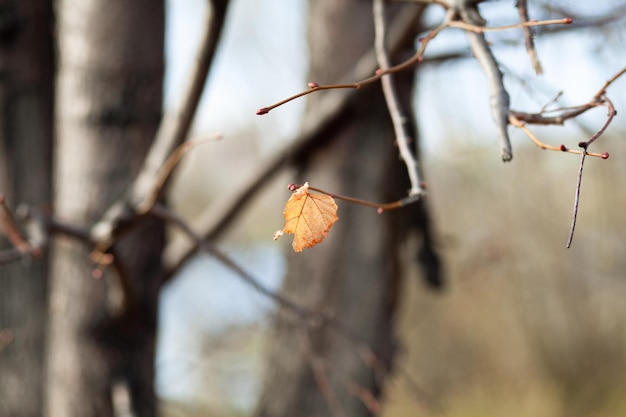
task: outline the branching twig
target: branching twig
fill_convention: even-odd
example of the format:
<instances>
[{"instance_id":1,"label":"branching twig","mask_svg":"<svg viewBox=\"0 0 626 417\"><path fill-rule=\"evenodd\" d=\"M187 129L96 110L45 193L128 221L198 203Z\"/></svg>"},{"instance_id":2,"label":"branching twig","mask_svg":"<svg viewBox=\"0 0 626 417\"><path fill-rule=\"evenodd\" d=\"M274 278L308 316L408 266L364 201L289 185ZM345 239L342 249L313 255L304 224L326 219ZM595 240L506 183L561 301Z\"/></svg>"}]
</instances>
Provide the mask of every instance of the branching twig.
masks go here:
<instances>
[{"instance_id":1,"label":"branching twig","mask_svg":"<svg viewBox=\"0 0 626 417\"><path fill-rule=\"evenodd\" d=\"M159 178L158 174L174 149L186 139L199 103L213 59L224 23L229 0L211 0L212 10L208 11L205 25L206 29L198 51L196 62L189 84L183 95L182 105L178 111L164 116L153 143L138 175L131 186L129 193L112 205L105 213L99 221L94 224L90 233L95 241L99 242L99 246L104 249L112 245L121 223L126 223L137 217L136 208L143 204L142 209L145 213L145 200L156 201L163 188ZM157 192L157 199L153 196Z\"/></svg>"},{"instance_id":2,"label":"branching twig","mask_svg":"<svg viewBox=\"0 0 626 417\"><path fill-rule=\"evenodd\" d=\"M515 116L512 113L509 117L509 120L512 125L520 129L532 140L535 145L544 150L548 150L557 151L575 154L580 154L584 152L579 150L568 148L563 144L559 146L555 146L546 144L540 141L533 132L528 129L526 125ZM603 159L608 159L608 153L599 153L585 152L590 156L599 157Z\"/></svg>"},{"instance_id":3,"label":"branching twig","mask_svg":"<svg viewBox=\"0 0 626 417\"><path fill-rule=\"evenodd\" d=\"M159 171L152 190L146 198L137 205L136 209L137 215L142 215L148 212L150 209L158 200L166 183L170 177L174 169L180 161L183 156L192 149L209 141L215 140L220 138L220 135L214 136L194 141L187 141L178 146L169 157Z\"/></svg>"},{"instance_id":4,"label":"branching twig","mask_svg":"<svg viewBox=\"0 0 626 417\"><path fill-rule=\"evenodd\" d=\"M408 144L409 140L407 129L408 120L400 104L391 75L388 74L381 77L381 82L384 95L391 118L400 155L406 165L411 186L408 196L418 196L425 193L420 176L416 159ZM373 0L373 10L375 33L375 49L380 71L385 71L391 66L386 52L385 35L386 30L385 25L384 0Z\"/></svg>"},{"instance_id":5,"label":"branching twig","mask_svg":"<svg viewBox=\"0 0 626 417\"><path fill-rule=\"evenodd\" d=\"M572 220L570 231L566 245L567 249L571 247L572 242L576 225L579 206L581 186L583 170L585 158L589 153L587 151L588 147L600 137L605 131L612 121L616 113L615 109L612 103L608 98L604 97L608 108L608 115L607 119L601 128L596 132L586 141L582 141L578 145L582 149L578 174L576 187ZM608 154L603 152L603 159L605 154L608 159Z\"/></svg>"},{"instance_id":6,"label":"branching twig","mask_svg":"<svg viewBox=\"0 0 626 417\"><path fill-rule=\"evenodd\" d=\"M194 226L194 230L200 231L199 235L211 241L219 237L236 218L253 198L270 182L271 178L296 157L306 150L311 144L322 138L327 129L343 117L346 109L355 95L355 90L351 89L337 90L337 94L325 96L319 107L320 113L316 119L310 123L304 125L300 133L295 140L290 141L284 148L276 152L259 167L252 180L234 193L231 197L207 212ZM419 14L399 13L394 19L389 28L388 40L389 50L392 55L404 44L408 38L413 38L412 33ZM169 278L196 250L193 244L180 244L178 242L167 246L166 253L172 254L165 260ZM348 80L361 79L375 72L377 65L374 47L371 47L342 79Z\"/></svg>"},{"instance_id":7,"label":"branching twig","mask_svg":"<svg viewBox=\"0 0 626 417\"><path fill-rule=\"evenodd\" d=\"M133 185L133 189L131 193L132 202L135 207L150 195L157 186L158 173L173 150L184 142L187 137L199 103L217 47L225 20L229 0L211 0L212 10L208 10L204 33L196 59L196 64L192 72L189 83L183 95L183 101L179 110L164 117L157 133L156 137L139 175Z\"/></svg>"},{"instance_id":8,"label":"branching twig","mask_svg":"<svg viewBox=\"0 0 626 417\"><path fill-rule=\"evenodd\" d=\"M164 206L157 202L150 209L148 213L156 217L164 220L180 229L188 237L192 240L197 248L211 255L237 275L258 292L273 300L302 319L307 319L321 316L321 314L301 307L292 301L273 291L266 287L224 253L194 232L186 222Z\"/></svg>"}]
</instances>

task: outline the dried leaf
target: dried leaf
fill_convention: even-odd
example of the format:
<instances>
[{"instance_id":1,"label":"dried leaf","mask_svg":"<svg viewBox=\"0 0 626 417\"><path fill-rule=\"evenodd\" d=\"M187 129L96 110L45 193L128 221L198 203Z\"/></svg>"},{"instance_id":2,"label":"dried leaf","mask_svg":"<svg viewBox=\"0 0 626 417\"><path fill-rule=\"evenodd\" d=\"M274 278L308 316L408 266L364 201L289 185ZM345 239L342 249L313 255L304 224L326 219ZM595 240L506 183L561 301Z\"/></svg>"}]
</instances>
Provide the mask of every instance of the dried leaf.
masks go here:
<instances>
[{"instance_id":1,"label":"dried leaf","mask_svg":"<svg viewBox=\"0 0 626 417\"><path fill-rule=\"evenodd\" d=\"M284 233L289 233L294 234L294 238L292 246L295 252L300 252L305 248L310 248L321 242L328 234L331 227L338 218L336 214L337 210L337 206L333 198L327 195L321 194L310 194L308 190L310 186L306 183L295 190L287 202L284 209L285 224L283 230L277 231L274 235L274 240L278 239Z\"/></svg>"}]
</instances>

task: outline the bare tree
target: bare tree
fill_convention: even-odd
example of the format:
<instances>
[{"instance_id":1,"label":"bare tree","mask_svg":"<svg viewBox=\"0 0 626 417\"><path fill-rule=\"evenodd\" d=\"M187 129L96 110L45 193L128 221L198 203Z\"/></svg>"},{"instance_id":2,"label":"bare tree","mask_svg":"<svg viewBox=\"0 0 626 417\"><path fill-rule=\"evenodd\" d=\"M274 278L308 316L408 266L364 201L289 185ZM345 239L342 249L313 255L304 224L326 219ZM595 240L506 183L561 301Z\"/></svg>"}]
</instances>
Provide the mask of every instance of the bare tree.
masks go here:
<instances>
[{"instance_id":1,"label":"bare tree","mask_svg":"<svg viewBox=\"0 0 626 417\"><path fill-rule=\"evenodd\" d=\"M452 27L467 31L473 53L489 79L491 108L503 160L510 161L513 154L508 135L509 124L524 131L540 148L581 155L579 185L585 156L608 158L608 154L588 152L588 147L606 130L616 112L606 90L626 69L619 71L584 105L528 113L512 110L499 67L484 35L485 25L476 5L482 1L420 1L384 6L385 2L315 0L309 3L310 89L280 103L323 89L339 89L310 97L301 137L262 166L255 182L234 193L230 206L201 227L193 227L168 209L163 197L169 176L180 158L192 145L184 145L221 31L228 0L213 0L198 60L179 112L162 117L164 3L144 0L129 3L118 0L58 1L55 31L52 3L27 0L0 9L0 71L0 142L2 159L0 225L11 244L3 243L0 291L0 411L1 415L98 416L125 415L150 416L158 414L154 389L154 362L158 294L161 286L197 250L207 251L278 305L265 381L256 416L315 415L352 416L376 414L387 375L392 371L397 347L393 323L403 285L402 262L419 263L424 280L435 289L443 285L419 164L418 137L410 106L415 74L408 70L424 58L425 46L443 30ZM270 177L287 165L297 167L299 182L310 180L338 194L355 195L370 202L393 201L393 210L341 204L340 219L323 245L289 257L287 276L281 294L272 292L212 243ZM600 105L610 110L605 125L577 147L543 145L527 126L531 124L560 124ZM511 26L526 30L526 46L536 72L542 71L529 32L530 26L571 24L571 19L530 22L525 1L517 2L521 23ZM443 23L429 31L414 50L425 4L434 3L447 9ZM182 230L192 243L169 259L164 259L166 221ZM16 202L25 202L33 207L22 220L12 218ZM58 69L54 91L53 32L58 46ZM18 392L33 392L35 400L25 402ZM322 87L315 81L339 84L334 87ZM53 243L40 238L42 229ZM258 110L265 114L279 104ZM8 263L23 258L24 264Z\"/></svg>"},{"instance_id":2,"label":"bare tree","mask_svg":"<svg viewBox=\"0 0 626 417\"><path fill-rule=\"evenodd\" d=\"M88 230L108 206L121 196L129 184L128 179L136 176L151 145L160 121L164 64L164 3L151 1L95 1L81 2L63 1L58 4L59 64L57 103L57 143L55 151L54 200L56 217ZM110 248L95 248L74 239L56 238L52 250L50 309L50 338L48 358L47 415L54 416L112 415L116 392L128 396L136 416L152 416L157 413L153 386L157 304L161 267L160 258L165 236L163 221L145 218ZM91 251L111 253L115 257L113 268L107 268L103 278L95 281L91 275L95 265L89 260Z\"/></svg>"}]
</instances>

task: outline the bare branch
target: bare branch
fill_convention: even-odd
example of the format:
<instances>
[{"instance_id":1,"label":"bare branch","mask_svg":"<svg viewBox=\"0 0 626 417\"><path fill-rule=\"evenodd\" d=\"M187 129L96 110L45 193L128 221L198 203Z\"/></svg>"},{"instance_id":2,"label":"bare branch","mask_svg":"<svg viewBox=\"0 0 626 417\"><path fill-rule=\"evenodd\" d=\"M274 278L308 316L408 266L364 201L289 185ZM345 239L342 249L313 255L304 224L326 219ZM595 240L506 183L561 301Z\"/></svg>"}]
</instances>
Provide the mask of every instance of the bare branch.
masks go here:
<instances>
[{"instance_id":1,"label":"bare branch","mask_svg":"<svg viewBox=\"0 0 626 417\"><path fill-rule=\"evenodd\" d=\"M229 0L211 0L212 10L208 12L205 30L196 59L196 63L191 75L189 83L183 95L184 99L179 110L166 115L163 119L156 136L154 143L147 156L142 169L134 183L131 195L133 206L140 204L157 186L158 172L174 149L183 143L187 137L199 103L217 47L225 20Z\"/></svg>"},{"instance_id":2,"label":"bare branch","mask_svg":"<svg viewBox=\"0 0 626 417\"><path fill-rule=\"evenodd\" d=\"M155 203L150 209L149 214L164 220L180 229L185 235L191 239L197 248L211 255L232 271L257 291L273 300L283 307L294 313L301 318L311 318L322 314L302 308L290 300L264 286L255 278L236 263L227 255L195 233L185 221L159 203Z\"/></svg>"},{"instance_id":3,"label":"bare branch","mask_svg":"<svg viewBox=\"0 0 626 417\"><path fill-rule=\"evenodd\" d=\"M577 216L579 207L580 196L582 177L585 158L587 154L585 149L583 149L583 152L581 152L579 168L578 172L577 179L575 194L574 205L572 219L570 230L566 245L566 248L570 248L572 243L576 224L577 220Z\"/></svg>"},{"instance_id":4,"label":"bare branch","mask_svg":"<svg viewBox=\"0 0 626 417\"><path fill-rule=\"evenodd\" d=\"M518 128L522 130L533 142L536 146L544 150L547 150L563 152L575 154L579 154L583 153L583 151L567 148L563 143L559 146L555 146L547 144L539 140L534 133L528 129L521 120L519 120L515 115L511 114L509 116L509 121L513 126ZM597 157L604 159L608 158L608 153L598 153L586 152L587 155Z\"/></svg>"},{"instance_id":5,"label":"bare branch","mask_svg":"<svg viewBox=\"0 0 626 417\"><path fill-rule=\"evenodd\" d=\"M425 191L422 186L422 181L419 173L417 161L408 144L409 140L407 129L408 119L401 107L395 88L391 74L382 76L381 81L383 92L392 121L396 139L400 154L406 166L411 185L409 196L416 196L423 195ZM380 71L385 72L390 66L389 58L387 55L385 41L385 31L384 0L373 0L373 9L375 33L375 49Z\"/></svg>"},{"instance_id":6,"label":"bare branch","mask_svg":"<svg viewBox=\"0 0 626 417\"><path fill-rule=\"evenodd\" d=\"M523 29L523 31L526 49L532 66L534 69L536 74L539 75L543 74L543 70L537 54L534 42L534 36L531 28L526 25ZM521 23L529 23L529 17L527 5L527 0L517 0L517 7Z\"/></svg>"},{"instance_id":7,"label":"bare branch","mask_svg":"<svg viewBox=\"0 0 626 417\"><path fill-rule=\"evenodd\" d=\"M126 223L137 215L136 210L139 205L143 203L145 212L145 200L158 200L153 196L160 193L164 187L158 174L175 148L184 142L187 136L197 109L215 53L224 23L229 0L212 0L212 11L207 14L205 29L189 84L184 93L181 108L177 111L164 116L153 144L144 162L142 169L133 183L128 194L109 208L100 220L93 225L91 232L92 238L100 243L101 248L106 248L112 245L121 223Z\"/></svg>"},{"instance_id":8,"label":"bare branch","mask_svg":"<svg viewBox=\"0 0 626 417\"><path fill-rule=\"evenodd\" d=\"M483 34L472 31L467 31L467 35L469 39L471 48L477 60L480 64L487 77L490 91L490 104L492 117L496 126L501 148L502 161L509 161L513 158L512 149L508 132L508 119L510 102L509 97L503 83L503 76L498 66L498 64ZM462 6L456 9L463 22L477 26L484 26L484 21L474 6L469 5L465 2L461 2Z\"/></svg>"}]
</instances>

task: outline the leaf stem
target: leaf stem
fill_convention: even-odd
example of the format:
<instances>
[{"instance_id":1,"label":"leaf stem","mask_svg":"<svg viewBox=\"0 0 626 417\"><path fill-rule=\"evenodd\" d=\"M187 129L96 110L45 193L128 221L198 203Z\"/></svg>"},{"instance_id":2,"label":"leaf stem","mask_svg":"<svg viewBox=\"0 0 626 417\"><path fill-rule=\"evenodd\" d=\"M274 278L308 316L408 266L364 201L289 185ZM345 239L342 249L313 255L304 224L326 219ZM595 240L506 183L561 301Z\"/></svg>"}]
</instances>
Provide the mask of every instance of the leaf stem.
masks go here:
<instances>
[{"instance_id":1,"label":"leaf stem","mask_svg":"<svg viewBox=\"0 0 626 417\"><path fill-rule=\"evenodd\" d=\"M384 211L396 209L412 204L418 201L421 195L408 195L405 197L396 201L388 203L377 203L352 197L335 194L328 192L313 186L309 186L309 189L329 196L340 200L369 207L376 208L381 213ZM299 185L295 185L295 190L301 186Z\"/></svg>"}]
</instances>

